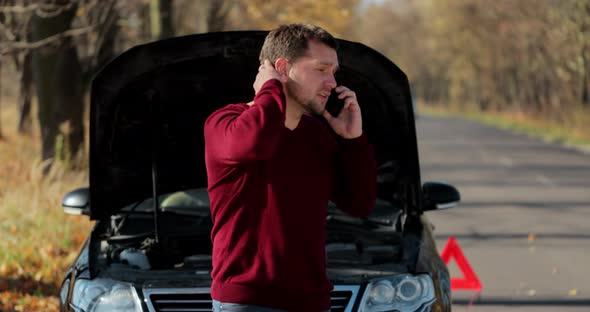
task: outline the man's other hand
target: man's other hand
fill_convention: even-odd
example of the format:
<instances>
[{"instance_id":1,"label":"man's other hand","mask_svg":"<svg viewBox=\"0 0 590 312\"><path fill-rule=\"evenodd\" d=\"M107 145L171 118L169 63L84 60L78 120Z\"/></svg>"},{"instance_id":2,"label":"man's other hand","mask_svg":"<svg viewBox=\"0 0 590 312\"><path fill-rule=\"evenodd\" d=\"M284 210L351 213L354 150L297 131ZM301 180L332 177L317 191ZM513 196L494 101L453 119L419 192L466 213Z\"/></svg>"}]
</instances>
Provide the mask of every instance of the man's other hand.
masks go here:
<instances>
[{"instance_id":1,"label":"man's other hand","mask_svg":"<svg viewBox=\"0 0 590 312\"><path fill-rule=\"evenodd\" d=\"M282 78L280 74L276 71L274 67L269 60L265 60L260 66L253 86L256 95L260 89L267 81L272 79L276 79L282 82Z\"/></svg>"}]
</instances>

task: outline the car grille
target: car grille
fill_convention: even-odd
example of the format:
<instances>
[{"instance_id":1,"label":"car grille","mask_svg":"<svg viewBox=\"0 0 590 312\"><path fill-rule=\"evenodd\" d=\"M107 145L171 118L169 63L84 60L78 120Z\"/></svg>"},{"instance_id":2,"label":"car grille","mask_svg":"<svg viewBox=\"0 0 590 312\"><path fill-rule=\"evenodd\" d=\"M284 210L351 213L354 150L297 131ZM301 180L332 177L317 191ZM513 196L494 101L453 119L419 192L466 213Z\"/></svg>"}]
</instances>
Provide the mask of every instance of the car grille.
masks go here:
<instances>
[{"instance_id":1,"label":"car grille","mask_svg":"<svg viewBox=\"0 0 590 312\"><path fill-rule=\"evenodd\" d=\"M330 312L342 312L346 311L346 308L348 305L352 296L352 291L333 291L331 294L331 307Z\"/></svg>"},{"instance_id":2,"label":"car grille","mask_svg":"<svg viewBox=\"0 0 590 312\"><path fill-rule=\"evenodd\" d=\"M153 303L154 311L161 312L177 312L184 311L182 312L193 311L212 311L212 301L210 295L207 293L196 293L190 294L154 294L150 295L149 300Z\"/></svg>"},{"instance_id":3,"label":"car grille","mask_svg":"<svg viewBox=\"0 0 590 312\"><path fill-rule=\"evenodd\" d=\"M212 311L212 300L209 293L209 289L205 288L196 288L192 289L144 289L144 294L150 312L191 312ZM331 312L350 312L358 291L359 286L336 286L334 291L331 294Z\"/></svg>"}]
</instances>

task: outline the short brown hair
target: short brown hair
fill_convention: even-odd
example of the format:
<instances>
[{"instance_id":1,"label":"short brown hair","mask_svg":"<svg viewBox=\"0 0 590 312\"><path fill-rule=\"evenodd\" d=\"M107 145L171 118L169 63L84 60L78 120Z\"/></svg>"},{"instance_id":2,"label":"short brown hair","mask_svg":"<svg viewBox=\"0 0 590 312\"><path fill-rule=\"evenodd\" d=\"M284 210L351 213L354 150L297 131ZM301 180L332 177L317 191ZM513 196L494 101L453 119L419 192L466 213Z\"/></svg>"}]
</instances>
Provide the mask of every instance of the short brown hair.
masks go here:
<instances>
[{"instance_id":1,"label":"short brown hair","mask_svg":"<svg viewBox=\"0 0 590 312\"><path fill-rule=\"evenodd\" d=\"M313 40L322 43L336 50L338 49L338 44L335 38L325 30L317 26L309 24L301 24L297 23L293 24L281 25L277 28L269 32L264 41L259 58L261 63L267 58L273 65L278 58L282 57L287 59L292 62L298 58L305 55L308 49L308 41Z\"/></svg>"}]
</instances>

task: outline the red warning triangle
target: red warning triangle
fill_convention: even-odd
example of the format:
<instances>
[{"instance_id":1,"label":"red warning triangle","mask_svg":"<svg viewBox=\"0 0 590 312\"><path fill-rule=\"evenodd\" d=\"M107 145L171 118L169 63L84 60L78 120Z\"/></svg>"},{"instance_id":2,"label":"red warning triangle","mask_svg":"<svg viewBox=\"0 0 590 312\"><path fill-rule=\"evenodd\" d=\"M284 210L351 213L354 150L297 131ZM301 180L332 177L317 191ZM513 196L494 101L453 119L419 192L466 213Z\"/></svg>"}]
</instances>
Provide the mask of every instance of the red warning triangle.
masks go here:
<instances>
[{"instance_id":1,"label":"red warning triangle","mask_svg":"<svg viewBox=\"0 0 590 312\"><path fill-rule=\"evenodd\" d=\"M451 278L451 290L474 290L478 292L482 291L482 285L476 274L475 274L470 265L459 246L455 238L451 236L442 250L441 257L444 263L448 265L450 259L454 258L459 268L463 274L463 278Z\"/></svg>"}]
</instances>

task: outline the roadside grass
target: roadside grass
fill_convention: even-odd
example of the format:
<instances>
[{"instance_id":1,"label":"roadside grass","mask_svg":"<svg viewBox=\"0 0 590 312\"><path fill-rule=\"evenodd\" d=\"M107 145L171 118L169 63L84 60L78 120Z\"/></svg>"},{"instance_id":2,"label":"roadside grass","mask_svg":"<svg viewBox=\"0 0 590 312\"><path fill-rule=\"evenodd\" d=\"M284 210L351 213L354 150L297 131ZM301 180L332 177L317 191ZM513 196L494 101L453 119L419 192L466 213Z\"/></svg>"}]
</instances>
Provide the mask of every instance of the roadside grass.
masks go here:
<instances>
[{"instance_id":1,"label":"roadside grass","mask_svg":"<svg viewBox=\"0 0 590 312\"><path fill-rule=\"evenodd\" d=\"M64 194L73 189L88 185L88 178L86 170L74 171L65 171L62 163L56 163L47 174L43 175L44 164L40 159L40 141L38 125L34 125L32 135L19 135L16 130L17 116L16 106L3 98L0 114L3 138L0 142L0 238L0 306L0 311L59 311L58 292L61 280L68 266L75 258L81 245L90 231L92 224L87 218L65 215L61 207L61 201Z\"/></svg>"},{"instance_id":2,"label":"roadside grass","mask_svg":"<svg viewBox=\"0 0 590 312\"><path fill-rule=\"evenodd\" d=\"M562 116L563 121L561 122L547 120L539 117L535 117L519 112L485 112L470 110L466 111L451 107L450 108L436 105L429 105L422 103L418 103L418 110L419 114L441 117L460 117L496 127L509 130L542 139L547 142L557 143L590 152L590 109L580 109L567 113Z\"/></svg>"}]
</instances>

